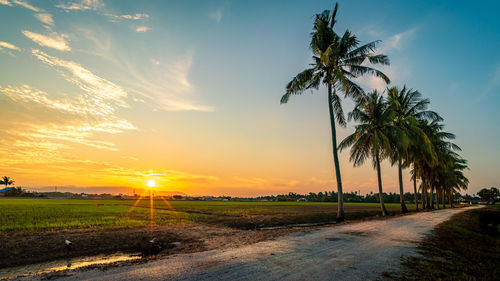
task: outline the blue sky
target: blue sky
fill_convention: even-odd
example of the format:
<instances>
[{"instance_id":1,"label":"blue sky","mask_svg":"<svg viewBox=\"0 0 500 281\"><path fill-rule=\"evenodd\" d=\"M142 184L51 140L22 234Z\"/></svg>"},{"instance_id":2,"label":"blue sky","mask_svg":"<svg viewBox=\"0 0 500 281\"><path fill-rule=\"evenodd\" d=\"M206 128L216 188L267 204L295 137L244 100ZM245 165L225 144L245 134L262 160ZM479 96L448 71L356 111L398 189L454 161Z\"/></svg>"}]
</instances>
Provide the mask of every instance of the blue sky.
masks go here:
<instances>
[{"instance_id":1,"label":"blue sky","mask_svg":"<svg viewBox=\"0 0 500 281\"><path fill-rule=\"evenodd\" d=\"M245 195L332 190L334 185L325 90L294 97L285 105L278 104L286 83L310 63L311 55L308 45L314 14L334 7L331 1L43 1L0 0L0 125L3 136L0 152L0 172L13 176L19 184L29 186L64 185L118 192L154 178L169 190L176 189L195 194L224 194ZM462 156L469 161L470 193L483 187L498 186L496 171L500 164L498 146L500 138L500 52L500 21L497 16L500 4L495 1L466 2L462 1L340 1L336 30L341 33L347 28L356 34L362 43L380 39L379 51L389 55L391 66L382 68L395 85L404 85L419 90L431 100L432 108L445 118L446 130L457 135L456 143L463 148ZM354 169L345 152L340 156L345 190L375 191L375 174L369 165ZM385 190L396 191L396 170L386 162L382 170ZM368 89L386 87L377 79L363 78L359 81ZM340 140L354 130L351 124L337 133ZM352 108L351 101L344 101L345 112ZM85 180L78 176L83 172L89 175Z\"/></svg>"}]
</instances>

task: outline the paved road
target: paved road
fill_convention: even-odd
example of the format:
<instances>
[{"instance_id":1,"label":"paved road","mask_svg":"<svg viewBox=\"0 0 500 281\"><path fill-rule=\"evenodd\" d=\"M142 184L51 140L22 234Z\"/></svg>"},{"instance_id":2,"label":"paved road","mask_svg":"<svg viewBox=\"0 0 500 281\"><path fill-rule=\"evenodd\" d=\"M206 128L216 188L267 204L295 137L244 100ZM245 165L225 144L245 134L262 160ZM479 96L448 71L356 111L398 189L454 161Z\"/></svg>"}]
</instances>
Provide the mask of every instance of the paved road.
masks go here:
<instances>
[{"instance_id":1,"label":"paved road","mask_svg":"<svg viewBox=\"0 0 500 281\"><path fill-rule=\"evenodd\" d=\"M105 271L93 270L75 273L63 280L374 280L380 278L383 272L395 272L400 268L400 256L414 255L417 243L437 225L465 209L446 209L437 211L420 213L384 220L376 220L346 224L296 233L271 240L237 248L177 255L143 264L113 268Z\"/></svg>"}]
</instances>

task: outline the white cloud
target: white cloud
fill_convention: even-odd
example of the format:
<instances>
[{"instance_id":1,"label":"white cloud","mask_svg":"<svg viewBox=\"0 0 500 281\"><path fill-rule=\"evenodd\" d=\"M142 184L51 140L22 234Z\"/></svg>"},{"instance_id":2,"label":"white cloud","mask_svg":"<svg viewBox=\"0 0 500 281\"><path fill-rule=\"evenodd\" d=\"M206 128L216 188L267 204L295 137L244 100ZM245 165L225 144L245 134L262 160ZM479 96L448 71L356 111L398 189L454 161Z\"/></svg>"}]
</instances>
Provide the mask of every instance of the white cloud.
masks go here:
<instances>
[{"instance_id":1,"label":"white cloud","mask_svg":"<svg viewBox=\"0 0 500 281\"><path fill-rule=\"evenodd\" d=\"M400 50L405 43L410 40L415 33L418 29L418 27L414 27L399 33L392 36L387 40L386 44L384 44L383 49L387 51L393 49Z\"/></svg>"},{"instance_id":2,"label":"white cloud","mask_svg":"<svg viewBox=\"0 0 500 281\"><path fill-rule=\"evenodd\" d=\"M140 26L135 28L135 32L142 33L142 32L146 32L150 30L150 28L146 26Z\"/></svg>"},{"instance_id":3,"label":"white cloud","mask_svg":"<svg viewBox=\"0 0 500 281\"><path fill-rule=\"evenodd\" d=\"M209 14L210 18L212 18L216 23L220 23L222 18L222 10L220 9L212 13Z\"/></svg>"},{"instance_id":4,"label":"white cloud","mask_svg":"<svg viewBox=\"0 0 500 281\"><path fill-rule=\"evenodd\" d=\"M17 133L17 135L25 137L33 141L50 140L56 140L77 143L96 148L115 151L116 149L114 144L93 139L95 133L100 132L112 134L122 133L126 130L133 130L137 129L131 123L126 120L121 119L114 115L114 109L109 110L113 106L104 106L99 99L92 99L92 97L78 95L73 98L67 97L63 99L51 99L47 93L23 84L21 88L10 87L0 88L0 93L4 94L16 103L32 103L40 105L50 109L68 113L74 115L74 118L65 117L63 123L70 123L70 125L61 125L53 124L32 126L25 130Z\"/></svg>"},{"instance_id":5,"label":"white cloud","mask_svg":"<svg viewBox=\"0 0 500 281\"><path fill-rule=\"evenodd\" d=\"M134 21L140 20L144 20L149 19L150 16L147 14L141 13L143 14L136 13L138 14L126 14L122 15L106 14L105 15L112 18L117 19L121 19L136 20Z\"/></svg>"},{"instance_id":6,"label":"white cloud","mask_svg":"<svg viewBox=\"0 0 500 281\"><path fill-rule=\"evenodd\" d=\"M51 14L46 13L42 13L40 14L36 14L35 17L41 22L51 26L54 26L54 22Z\"/></svg>"},{"instance_id":7,"label":"white cloud","mask_svg":"<svg viewBox=\"0 0 500 281\"><path fill-rule=\"evenodd\" d=\"M31 10L35 12L39 12L40 10L39 8L35 7L24 1L18 0L12 0L12 3L19 5L27 9Z\"/></svg>"},{"instance_id":8,"label":"white cloud","mask_svg":"<svg viewBox=\"0 0 500 281\"><path fill-rule=\"evenodd\" d=\"M0 0L0 4L9 6L13 6L12 5L8 0Z\"/></svg>"},{"instance_id":9,"label":"white cloud","mask_svg":"<svg viewBox=\"0 0 500 281\"><path fill-rule=\"evenodd\" d=\"M80 1L75 1L67 3L56 5L56 7L63 9L67 11L76 10L96 10L103 7L105 5L98 0L82 0Z\"/></svg>"},{"instance_id":10,"label":"white cloud","mask_svg":"<svg viewBox=\"0 0 500 281\"><path fill-rule=\"evenodd\" d=\"M130 70L131 79L123 81L128 84L131 91L153 101L155 106L159 109L170 111L215 111L212 106L197 105L189 98L189 94L193 92L194 87L189 80L189 74L193 61L193 52L189 51L184 57L172 64L165 62L160 63L163 67L156 68L152 73L153 77L149 76L147 78L142 72L136 71L134 67L130 65L125 66ZM155 59L150 62L155 63Z\"/></svg>"},{"instance_id":11,"label":"white cloud","mask_svg":"<svg viewBox=\"0 0 500 281\"><path fill-rule=\"evenodd\" d=\"M66 80L76 85L86 93L86 98L92 99L96 106L99 106L102 112L114 112L113 106L108 103L111 102L116 106L125 107L130 107L123 99L127 97L127 93L119 86L109 81L97 76L77 63L63 60L53 57L38 50L32 50L33 55L43 62L55 68L60 74L64 76Z\"/></svg>"},{"instance_id":12,"label":"white cloud","mask_svg":"<svg viewBox=\"0 0 500 281\"><path fill-rule=\"evenodd\" d=\"M94 74L77 63L56 58L37 50L32 50L32 54L41 61L50 66L59 73L69 82L77 86L82 90L83 94L66 95L62 98L52 98L48 93L26 85L19 87L0 87L0 92L7 96L13 101L20 104L35 104L51 110L59 111L57 115L64 117L44 125L28 126L27 128L16 133L16 135L24 137L34 142L39 141L58 144L57 142L72 142L100 149L116 151L115 144L95 139L97 133L118 134L128 130L136 129L130 122L117 116L116 111L118 107L130 107L124 100L128 95L121 87Z\"/></svg>"},{"instance_id":13,"label":"white cloud","mask_svg":"<svg viewBox=\"0 0 500 281\"><path fill-rule=\"evenodd\" d=\"M16 46L7 42L1 41L0 42L0 50L2 50L4 48L17 51L20 51L20 49Z\"/></svg>"},{"instance_id":14,"label":"white cloud","mask_svg":"<svg viewBox=\"0 0 500 281\"><path fill-rule=\"evenodd\" d=\"M67 43L66 40L67 36L64 34L59 35L59 34L54 32L49 35L51 36L47 36L40 34L36 33L25 30L21 32L27 37L33 41L41 46L44 46L56 49L62 51L70 51L71 49Z\"/></svg>"},{"instance_id":15,"label":"white cloud","mask_svg":"<svg viewBox=\"0 0 500 281\"><path fill-rule=\"evenodd\" d=\"M150 60L150 61L152 64L159 65L161 64L160 61L153 58L151 59Z\"/></svg>"}]
</instances>

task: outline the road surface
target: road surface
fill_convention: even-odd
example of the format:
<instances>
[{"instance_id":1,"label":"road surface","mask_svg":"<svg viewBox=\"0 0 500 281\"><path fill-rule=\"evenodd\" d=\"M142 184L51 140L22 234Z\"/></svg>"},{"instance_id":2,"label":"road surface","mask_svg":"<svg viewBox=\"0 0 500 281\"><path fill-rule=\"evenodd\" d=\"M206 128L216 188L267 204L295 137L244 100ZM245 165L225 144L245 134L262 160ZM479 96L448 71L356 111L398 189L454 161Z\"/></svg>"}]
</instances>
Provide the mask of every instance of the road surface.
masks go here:
<instances>
[{"instance_id":1,"label":"road surface","mask_svg":"<svg viewBox=\"0 0 500 281\"><path fill-rule=\"evenodd\" d=\"M63 280L373 280L382 279L382 272L397 272L400 267L400 258L404 256L415 255L415 249L419 241L438 224L448 219L455 214L474 207L456 209L449 209L420 213L383 220L375 220L353 223L294 233L271 240L236 248L203 252L191 254L180 254L142 264L120 267L113 267L107 270L96 269L80 272L72 272Z\"/></svg>"}]
</instances>

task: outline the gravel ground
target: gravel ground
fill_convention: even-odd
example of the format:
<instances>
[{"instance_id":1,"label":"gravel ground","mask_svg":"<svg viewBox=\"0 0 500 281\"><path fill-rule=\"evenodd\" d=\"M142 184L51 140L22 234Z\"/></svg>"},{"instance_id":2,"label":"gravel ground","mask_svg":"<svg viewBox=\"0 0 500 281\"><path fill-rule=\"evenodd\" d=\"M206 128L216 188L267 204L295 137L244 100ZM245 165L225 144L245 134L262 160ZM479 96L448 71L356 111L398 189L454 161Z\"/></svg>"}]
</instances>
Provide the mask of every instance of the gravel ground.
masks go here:
<instances>
[{"instance_id":1,"label":"gravel ground","mask_svg":"<svg viewBox=\"0 0 500 281\"><path fill-rule=\"evenodd\" d=\"M112 267L106 270L95 269L86 271L67 272L61 279L68 280L376 280L383 279L383 272L397 272L400 267L400 260L402 256L415 255L415 249L419 241L438 224L448 219L455 214L474 207L449 209L420 213L388 219L350 223L313 230L298 232L271 240L240 247L186 254L179 254L142 264L119 267ZM30 281L41 277L29 277Z\"/></svg>"}]
</instances>

